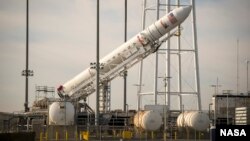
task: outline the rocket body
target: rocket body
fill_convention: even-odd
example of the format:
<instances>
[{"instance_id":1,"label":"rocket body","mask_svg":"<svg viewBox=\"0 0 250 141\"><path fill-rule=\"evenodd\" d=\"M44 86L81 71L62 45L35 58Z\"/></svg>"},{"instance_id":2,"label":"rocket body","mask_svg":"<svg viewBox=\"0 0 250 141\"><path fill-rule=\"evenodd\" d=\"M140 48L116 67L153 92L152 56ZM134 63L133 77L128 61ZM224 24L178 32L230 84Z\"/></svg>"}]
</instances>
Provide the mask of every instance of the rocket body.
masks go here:
<instances>
[{"instance_id":1,"label":"rocket body","mask_svg":"<svg viewBox=\"0 0 250 141\"><path fill-rule=\"evenodd\" d=\"M101 74L109 73L111 71L119 64L127 60L126 59L132 54L137 51L138 51L138 48L143 48L147 47L151 45L173 29L182 23L188 16L191 10L191 6L187 6L185 7L180 7L175 9L161 18L159 20L152 24L144 30L133 37L100 60L99 63L103 65L102 69L101 70ZM89 83L95 79L96 71L96 70L89 67L85 70L64 84L60 86L57 90L59 95L60 96L66 95L70 97L76 93L77 93L77 91L85 89L91 85Z\"/></svg>"}]
</instances>

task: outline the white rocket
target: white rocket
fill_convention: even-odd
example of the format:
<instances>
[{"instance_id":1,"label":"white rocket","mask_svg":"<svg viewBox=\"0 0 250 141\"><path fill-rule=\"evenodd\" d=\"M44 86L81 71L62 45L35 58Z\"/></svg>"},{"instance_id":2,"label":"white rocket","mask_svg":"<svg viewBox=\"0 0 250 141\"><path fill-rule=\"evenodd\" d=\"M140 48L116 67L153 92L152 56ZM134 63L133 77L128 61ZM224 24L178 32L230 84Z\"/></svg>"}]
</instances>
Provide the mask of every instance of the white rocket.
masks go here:
<instances>
[{"instance_id":1,"label":"white rocket","mask_svg":"<svg viewBox=\"0 0 250 141\"><path fill-rule=\"evenodd\" d=\"M151 25L144 30L133 37L125 43L120 46L112 52L104 57L104 58L99 61L102 66L100 79L101 82L106 80L110 80L117 76L118 73L124 71L124 68L128 69L140 60L143 59L156 50L157 48L155 44L167 33L168 33L173 29L182 23L188 16L191 10L191 6L187 6L183 7L180 7L173 10ZM58 87L57 91L59 96L62 97L64 96L78 98L85 98L90 94L95 91L94 89L96 70L90 67L85 70L64 84Z\"/></svg>"}]
</instances>

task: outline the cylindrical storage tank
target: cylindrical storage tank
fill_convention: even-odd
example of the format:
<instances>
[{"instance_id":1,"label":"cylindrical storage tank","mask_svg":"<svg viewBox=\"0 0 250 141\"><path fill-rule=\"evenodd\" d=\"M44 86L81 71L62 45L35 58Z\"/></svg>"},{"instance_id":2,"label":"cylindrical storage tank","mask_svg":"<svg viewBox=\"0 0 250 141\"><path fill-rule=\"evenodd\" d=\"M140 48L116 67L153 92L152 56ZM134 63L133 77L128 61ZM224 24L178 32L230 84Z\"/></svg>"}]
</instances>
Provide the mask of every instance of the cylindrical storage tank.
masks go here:
<instances>
[{"instance_id":1,"label":"cylindrical storage tank","mask_svg":"<svg viewBox=\"0 0 250 141\"><path fill-rule=\"evenodd\" d=\"M52 103L49 107L49 124L52 125L73 125L74 123L74 116L75 112L73 104L69 102L56 102Z\"/></svg>"},{"instance_id":2,"label":"cylindrical storage tank","mask_svg":"<svg viewBox=\"0 0 250 141\"><path fill-rule=\"evenodd\" d=\"M209 118L207 114L200 111L187 111L185 112L180 114L177 119L177 126L180 127L189 127L199 131L203 131L207 129L209 126L209 122L210 124Z\"/></svg>"},{"instance_id":3,"label":"cylindrical storage tank","mask_svg":"<svg viewBox=\"0 0 250 141\"><path fill-rule=\"evenodd\" d=\"M162 118L159 112L155 111L140 111L136 113L134 117L134 125L139 128L141 128L148 131L153 131L157 130L161 127L162 123Z\"/></svg>"}]
</instances>

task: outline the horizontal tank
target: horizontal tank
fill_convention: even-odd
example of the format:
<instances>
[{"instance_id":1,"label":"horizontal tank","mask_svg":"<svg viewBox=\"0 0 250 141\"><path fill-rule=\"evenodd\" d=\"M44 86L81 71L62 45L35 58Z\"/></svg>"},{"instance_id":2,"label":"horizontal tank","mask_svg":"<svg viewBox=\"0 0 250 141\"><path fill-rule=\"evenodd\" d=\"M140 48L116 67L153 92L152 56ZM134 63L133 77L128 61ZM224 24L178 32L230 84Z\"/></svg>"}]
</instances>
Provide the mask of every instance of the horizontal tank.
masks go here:
<instances>
[{"instance_id":1,"label":"horizontal tank","mask_svg":"<svg viewBox=\"0 0 250 141\"><path fill-rule=\"evenodd\" d=\"M74 123L74 118L75 112L73 104L69 102L56 102L52 103L49 107L49 124L52 125L73 125Z\"/></svg>"},{"instance_id":2,"label":"horizontal tank","mask_svg":"<svg viewBox=\"0 0 250 141\"><path fill-rule=\"evenodd\" d=\"M200 131L204 131L205 130L209 127L209 122L210 124L209 118L207 114L200 111L186 111L182 113L178 116L177 121L177 126L180 127L189 127L196 130Z\"/></svg>"},{"instance_id":3,"label":"horizontal tank","mask_svg":"<svg viewBox=\"0 0 250 141\"><path fill-rule=\"evenodd\" d=\"M147 131L153 131L157 130L161 127L162 123L162 118L159 112L150 110L151 111L140 111L135 114L134 119L134 125L139 128L141 128Z\"/></svg>"}]
</instances>

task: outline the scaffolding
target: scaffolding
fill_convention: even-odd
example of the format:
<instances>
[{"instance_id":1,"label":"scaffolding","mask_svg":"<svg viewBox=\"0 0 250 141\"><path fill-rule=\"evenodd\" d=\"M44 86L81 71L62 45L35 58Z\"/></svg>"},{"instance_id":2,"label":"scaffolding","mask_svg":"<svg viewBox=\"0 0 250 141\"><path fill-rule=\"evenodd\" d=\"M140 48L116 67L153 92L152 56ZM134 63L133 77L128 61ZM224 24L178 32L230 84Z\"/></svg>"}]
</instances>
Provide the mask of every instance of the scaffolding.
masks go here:
<instances>
[{"instance_id":1,"label":"scaffolding","mask_svg":"<svg viewBox=\"0 0 250 141\"><path fill-rule=\"evenodd\" d=\"M138 111L142 109L142 97L149 95L153 96L153 104L156 105L161 104L159 100L158 101L159 96L165 96L163 104L166 103L168 106L168 110L177 110L182 111L184 107L183 96L188 96L189 97L184 99L191 99L190 96L194 97L197 104L195 109L201 111L200 85L199 70L197 40L196 25L195 4L195 0L190 0L189 3L178 0L174 2L170 0L163 1L159 0L151 1L143 0L142 28L144 29L146 24L146 19L151 11L156 12L156 19L158 19L161 12L163 11L164 14L170 12L173 8L181 6L192 5L191 24L187 24L192 27L192 38L188 48L186 46L184 49L183 44L182 25L178 26L177 32L173 33L167 33L172 34L176 37L176 42L172 42L173 38L169 38L166 43L166 48L161 47L155 54L154 65L153 84L153 91L148 92L142 89L143 83L143 79L144 65L145 61L141 61L139 67L138 91ZM187 54L193 58L193 67L191 73L192 78L193 82L191 84L185 80L183 70L190 68L185 67L184 62L186 58L184 55ZM160 76L159 69L159 55L165 55L165 73ZM164 90L160 90L159 85L164 84ZM173 99L177 99L178 106L173 101L172 103ZM191 87L189 88L184 88L183 84L186 84L185 87ZM162 78L163 78L164 83L161 82ZM173 87L177 84L177 88ZM173 68L174 63L176 67ZM178 109L174 109L175 106Z\"/></svg>"}]
</instances>

